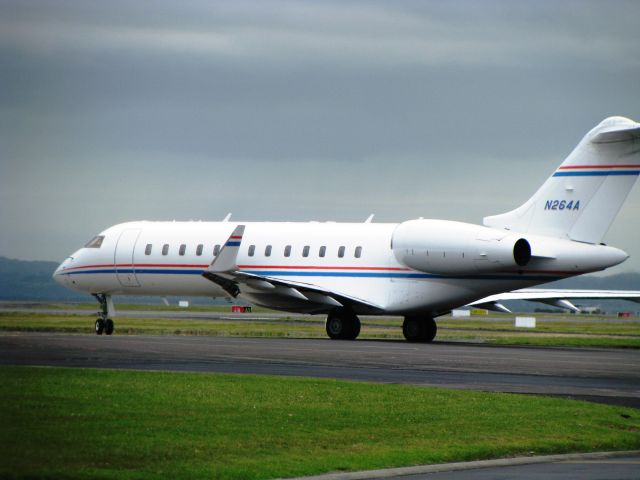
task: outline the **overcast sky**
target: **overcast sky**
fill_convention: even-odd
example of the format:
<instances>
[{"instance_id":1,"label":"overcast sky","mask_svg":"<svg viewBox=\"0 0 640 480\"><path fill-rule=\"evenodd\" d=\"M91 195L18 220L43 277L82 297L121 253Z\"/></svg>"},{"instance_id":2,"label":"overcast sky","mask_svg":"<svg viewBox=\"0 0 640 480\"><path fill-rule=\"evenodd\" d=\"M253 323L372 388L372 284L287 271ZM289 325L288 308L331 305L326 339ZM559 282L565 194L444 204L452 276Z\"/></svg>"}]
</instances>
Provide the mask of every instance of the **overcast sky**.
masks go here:
<instances>
[{"instance_id":1,"label":"overcast sky","mask_svg":"<svg viewBox=\"0 0 640 480\"><path fill-rule=\"evenodd\" d=\"M433 2L209 1L0 1L0 255L24 259L60 260L102 229L124 220L219 220L231 211L235 220L317 220L362 221L372 212L376 221L400 221L421 216L481 223L483 216L510 210L524 202L546 179L589 129L611 114L640 120L640 1L443 1ZM640 271L640 186L636 186L605 240L628 251L633 258L610 272Z\"/></svg>"}]
</instances>

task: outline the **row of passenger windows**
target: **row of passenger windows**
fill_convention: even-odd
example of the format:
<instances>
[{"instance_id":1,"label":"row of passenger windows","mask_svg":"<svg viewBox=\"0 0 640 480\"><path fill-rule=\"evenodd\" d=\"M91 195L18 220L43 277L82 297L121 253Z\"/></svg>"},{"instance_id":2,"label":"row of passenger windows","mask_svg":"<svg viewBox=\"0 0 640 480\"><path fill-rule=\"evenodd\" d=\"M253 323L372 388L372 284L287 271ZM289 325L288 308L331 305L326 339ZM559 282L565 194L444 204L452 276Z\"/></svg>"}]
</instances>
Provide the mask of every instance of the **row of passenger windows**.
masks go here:
<instances>
[{"instance_id":1,"label":"row of passenger windows","mask_svg":"<svg viewBox=\"0 0 640 480\"><path fill-rule=\"evenodd\" d=\"M345 258L346 246L338 246L337 253L338 258ZM360 258L362 254L362 246L356 246L353 251L354 258ZM202 256L204 249L204 244L197 244L195 251L196 256ZM311 246L307 245L302 248L302 257L309 257L311 250ZM318 250L318 256L324 258L327 253L327 246L320 246ZM266 245L264 251L264 257L271 257L273 249L271 245ZM284 257L290 257L292 253L292 246L287 244L284 248ZM253 257L256 252L256 245L249 245L247 252L248 256ZM187 245L182 243L178 249L178 254L183 257L186 253ZM161 252L164 257L169 254L170 244L163 244ZM153 250L153 244L147 244L145 248L145 255L151 255ZM213 257L218 256L222 245L214 245L213 252Z\"/></svg>"}]
</instances>

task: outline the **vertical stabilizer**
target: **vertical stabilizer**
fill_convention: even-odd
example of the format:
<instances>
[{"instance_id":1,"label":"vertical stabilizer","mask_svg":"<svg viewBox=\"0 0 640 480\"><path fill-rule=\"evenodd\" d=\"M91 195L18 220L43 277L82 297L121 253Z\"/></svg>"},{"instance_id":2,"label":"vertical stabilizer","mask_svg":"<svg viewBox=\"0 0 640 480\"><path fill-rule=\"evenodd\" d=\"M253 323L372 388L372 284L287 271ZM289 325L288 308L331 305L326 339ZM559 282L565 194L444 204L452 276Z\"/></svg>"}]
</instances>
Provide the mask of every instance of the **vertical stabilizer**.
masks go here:
<instances>
[{"instance_id":1,"label":"vertical stabilizer","mask_svg":"<svg viewBox=\"0 0 640 480\"><path fill-rule=\"evenodd\" d=\"M553 174L527 202L518 208L503 214L485 217L483 223L489 227L562 238L589 243L600 243L640 174L640 124L623 117L609 117L589 132Z\"/></svg>"}]
</instances>

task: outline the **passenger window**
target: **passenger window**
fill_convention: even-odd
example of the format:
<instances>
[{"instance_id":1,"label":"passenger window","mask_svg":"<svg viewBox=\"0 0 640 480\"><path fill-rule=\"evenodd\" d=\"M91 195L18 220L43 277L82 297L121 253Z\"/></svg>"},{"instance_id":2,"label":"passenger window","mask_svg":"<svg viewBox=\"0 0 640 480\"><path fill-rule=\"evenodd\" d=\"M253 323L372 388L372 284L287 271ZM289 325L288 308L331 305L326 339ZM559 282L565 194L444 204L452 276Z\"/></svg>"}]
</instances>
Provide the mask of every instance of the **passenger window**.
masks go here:
<instances>
[{"instance_id":1,"label":"passenger window","mask_svg":"<svg viewBox=\"0 0 640 480\"><path fill-rule=\"evenodd\" d=\"M152 252L152 244L147 244L145 248L145 255L150 255Z\"/></svg>"},{"instance_id":2,"label":"passenger window","mask_svg":"<svg viewBox=\"0 0 640 480\"><path fill-rule=\"evenodd\" d=\"M265 255L266 257L270 257L271 255L272 247L271 245L267 245L265 248Z\"/></svg>"},{"instance_id":3,"label":"passenger window","mask_svg":"<svg viewBox=\"0 0 640 480\"><path fill-rule=\"evenodd\" d=\"M88 242L85 246L85 248L100 248L103 242L104 238L104 236L96 236Z\"/></svg>"},{"instance_id":4,"label":"passenger window","mask_svg":"<svg viewBox=\"0 0 640 480\"><path fill-rule=\"evenodd\" d=\"M221 247L220 244L218 244L214 246L213 255L214 257L218 256Z\"/></svg>"},{"instance_id":5,"label":"passenger window","mask_svg":"<svg viewBox=\"0 0 640 480\"><path fill-rule=\"evenodd\" d=\"M303 257L307 257L309 256L310 246L304 246L303 251Z\"/></svg>"},{"instance_id":6,"label":"passenger window","mask_svg":"<svg viewBox=\"0 0 640 480\"><path fill-rule=\"evenodd\" d=\"M162 250L162 255L164 256L168 255L169 249L169 244L164 244Z\"/></svg>"},{"instance_id":7,"label":"passenger window","mask_svg":"<svg viewBox=\"0 0 640 480\"><path fill-rule=\"evenodd\" d=\"M319 250L319 257L325 257L326 251L326 246L321 246Z\"/></svg>"},{"instance_id":8,"label":"passenger window","mask_svg":"<svg viewBox=\"0 0 640 480\"><path fill-rule=\"evenodd\" d=\"M186 244L181 244L179 248L179 255L184 257L186 249Z\"/></svg>"},{"instance_id":9,"label":"passenger window","mask_svg":"<svg viewBox=\"0 0 640 480\"><path fill-rule=\"evenodd\" d=\"M338 250L338 256L339 258L343 258L345 253L345 248L344 246L340 246Z\"/></svg>"},{"instance_id":10,"label":"passenger window","mask_svg":"<svg viewBox=\"0 0 640 480\"><path fill-rule=\"evenodd\" d=\"M250 257L254 256L255 250L255 245L250 245L248 249L248 256L250 256Z\"/></svg>"},{"instance_id":11,"label":"passenger window","mask_svg":"<svg viewBox=\"0 0 640 480\"><path fill-rule=\"evenodd\" d=\"M203 251L203 244L198 244L196 250L196 254L197 256L201 256Z\"/></svg>"},{"instance_id":12,"label":"passenger window","mask_svg":"<svg viewBox=\"0 0 640 480\"><path fill-rule=\"evenodd\" d=\"M354 254L355 258L360 258L362 253L362 247L360 246L356 246Z\"/></svg>"},{"instance_id":13,"label":"passenger window","mask_svg":"<svg viewBox=\"0 0 640 480\"><path fill-rule=\"evenodd\" d=\"M284 256L286 257L290 257L291 253L291 245L286 245L284 251Z\"/></svg>"}]
</instances>

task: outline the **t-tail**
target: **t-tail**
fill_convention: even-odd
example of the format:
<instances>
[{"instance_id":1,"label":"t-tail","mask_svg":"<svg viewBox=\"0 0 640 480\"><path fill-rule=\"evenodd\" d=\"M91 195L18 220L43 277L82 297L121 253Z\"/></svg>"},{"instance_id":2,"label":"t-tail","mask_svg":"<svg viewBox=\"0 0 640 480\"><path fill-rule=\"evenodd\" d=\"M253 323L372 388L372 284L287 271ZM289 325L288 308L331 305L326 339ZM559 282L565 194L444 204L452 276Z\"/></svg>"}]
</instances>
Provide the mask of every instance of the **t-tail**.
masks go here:
<instances>
[{"instance_id":1,"label":"t-tail","mask_svg":"<svg viewBox=\"0 0 640 480\"><path fill-rule=\"evenodd\" d=\"M640 174L640 124L623 117L611 117L604 120L587 134L559 167L530 199L520 207L507 213L485 217L483 222L485 226L517 232L548 236L595 244L600 243Z\"/></svg>"}]
</instances>

